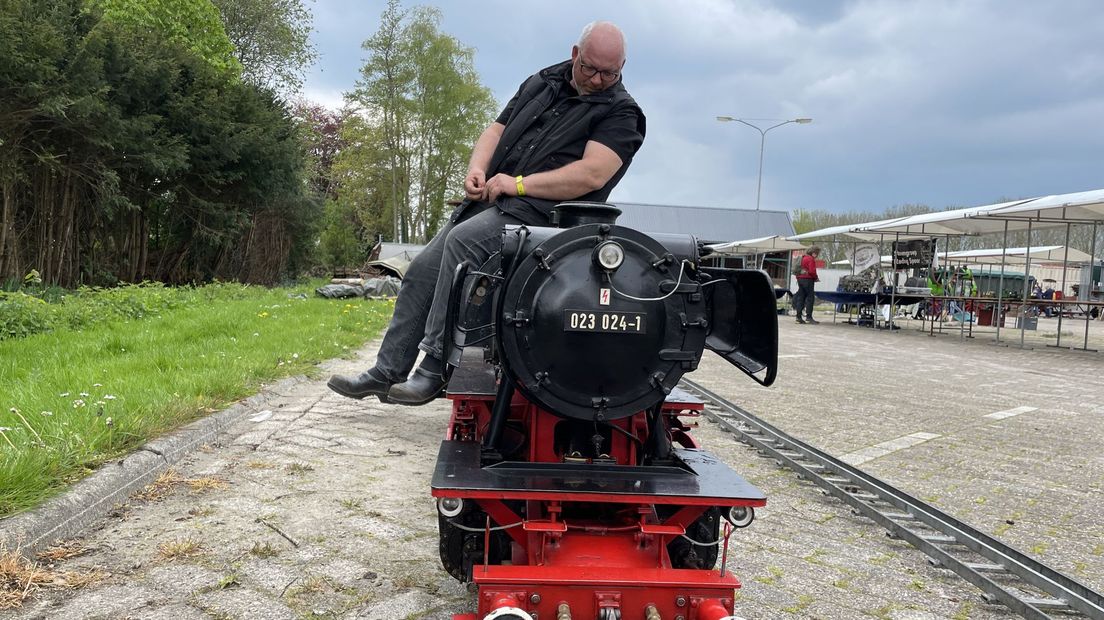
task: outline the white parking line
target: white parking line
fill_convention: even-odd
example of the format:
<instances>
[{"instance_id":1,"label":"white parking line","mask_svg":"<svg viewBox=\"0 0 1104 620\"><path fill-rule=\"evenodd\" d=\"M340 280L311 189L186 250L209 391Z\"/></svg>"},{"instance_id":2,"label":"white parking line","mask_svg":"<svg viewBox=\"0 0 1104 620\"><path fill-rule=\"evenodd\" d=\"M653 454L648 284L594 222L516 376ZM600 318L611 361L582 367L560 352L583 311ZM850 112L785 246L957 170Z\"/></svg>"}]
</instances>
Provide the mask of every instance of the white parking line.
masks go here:
<instances>
[{"instance_id":1,"label":"white parking line","mask_svg":"<svg viewBox=\"0 0 1104 620\"><path fill-rule=\"evenodd\" d=\"M806 358L811 357L807 354L781 354L777 355L778 359Z\"/></svg>"},{"instance_id":2,"label":"white parking line","mask_svg":"<svg viewBox=\"0 0 1104 620\"><path fill-rule=\"evenodd\" d=\"M1019 415L1025 413L1037 410L1037 407L1026 406L1022 406L1013 409L986 414L983 417L995 420L999 420Z\"/></svg>"},{"instance_id":3,"label":"white parking line","mask_svg":"<svg viewBox=\"0 0 1104 620\"><path fill-rule=\"evenodd\" d=\"M917 445L942 436L938 434L917 432L846 454L839 458L850 465L858 465L896 451Z\"/></svg>"}]
</instances>

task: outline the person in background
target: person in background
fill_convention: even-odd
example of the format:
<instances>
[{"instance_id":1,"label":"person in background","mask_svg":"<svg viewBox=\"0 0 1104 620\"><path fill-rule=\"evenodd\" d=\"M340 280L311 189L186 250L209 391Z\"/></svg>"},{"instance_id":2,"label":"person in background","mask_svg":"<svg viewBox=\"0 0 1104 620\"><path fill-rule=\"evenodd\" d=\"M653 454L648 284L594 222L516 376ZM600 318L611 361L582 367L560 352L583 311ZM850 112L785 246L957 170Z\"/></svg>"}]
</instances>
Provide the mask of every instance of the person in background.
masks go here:
<instances>
[{"instance_id":1,"label":"person in background","mask_svg":"<svg viewBox=\"0 0 1104 620\"><path fill-rule=\"evenodd\" d=\"M802 257L799 273L796 277L798 290L793 299L797 324L803 324L807 323L816 324L820 323L813 318L812 313L815 300L814 284L819 281L816 262L822 250L817 246L811 246ZM801 318L804 312L805 318Z\"/></svg>"},{"instance_id":2,"label":"person in background","mask_svg":"<svg viewBox=\"0 0 1104 620\"><path fill-rule=\"evenodd\" d=\"M440 396L445 385L443 373L447 352L443 350L444 328L454 268L465 260L480 264L501 248L502 229L508 225L548 226L553 206L566 200L605 201L628 168L645 135L645 115L623 85L622 72L626 59L624 34L610 22L588 23L571 52L571 58L546 68L526 79L494 123L489 124L474 145L464 185L466 199L411 265L404 277L391 321L372 368L356 376L333 375L327 385L334 391L351 399L377 395L381 401L410 405L424 404ZM420 349L426 354L409 378Z\"/></svg>"},{"instance_id":3,"label":"person in background","mask_svg":"<svg viewBox=\"0 0 1104 620\"><path fill-rule=\"evenodd\" d=\"M1046 289L1042 291L1040 298L1044 300L1053 300L1055 297L1055 291L1052 284L1048 283ZM1043 305L1043 313L1048 318L1052 317L1055 311L1055 307L1049 304ZM1038 283L1035 287L1038 288Z\"/></svg>"}]
</instances>

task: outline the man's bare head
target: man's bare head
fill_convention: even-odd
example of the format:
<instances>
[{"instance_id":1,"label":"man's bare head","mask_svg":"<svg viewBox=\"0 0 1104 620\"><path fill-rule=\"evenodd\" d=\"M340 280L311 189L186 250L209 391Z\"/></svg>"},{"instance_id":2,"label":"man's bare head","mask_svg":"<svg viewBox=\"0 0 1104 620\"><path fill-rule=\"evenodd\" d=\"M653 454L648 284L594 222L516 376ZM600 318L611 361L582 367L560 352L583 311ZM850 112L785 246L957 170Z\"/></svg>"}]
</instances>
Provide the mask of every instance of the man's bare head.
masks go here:
<instances>
[{"instance_id":1,"label":"man's bare head","mask_svg":"<svg viewBox=\"0 0 1104 620\"><path fill-rule=\"evenodd\" d=\"M609 22L597 21L585 26L576 45L572 48L573 74L573 83L581 95L604 90L614 84L620 79L621 71L626 61L625 40L623 33L617 26Z\"/></svg>"}]
</instances>

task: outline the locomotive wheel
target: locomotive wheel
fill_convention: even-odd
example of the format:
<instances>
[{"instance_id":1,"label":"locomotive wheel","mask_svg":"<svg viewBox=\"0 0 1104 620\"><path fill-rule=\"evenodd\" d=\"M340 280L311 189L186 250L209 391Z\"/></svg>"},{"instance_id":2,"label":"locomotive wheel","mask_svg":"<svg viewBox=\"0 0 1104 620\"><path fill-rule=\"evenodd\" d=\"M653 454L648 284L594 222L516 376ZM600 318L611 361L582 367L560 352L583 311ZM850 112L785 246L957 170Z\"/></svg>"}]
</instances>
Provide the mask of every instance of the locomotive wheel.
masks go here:
<instances>
[{"instance_id":1,"label":"locomotive wheel","mask_svg":"<svg viewBox=\"0 0 1104 620\"><path fill-rule=\"evenodd\" d=\"M484 551L484 534L482 530L486 522L486 514L478 510L474 510L449 519L439 515L439 551L443 566L449 574L462 583L471 582L472 566L483 563ZM508 535L500 531L491 532L488 560L491 564L500 564L510 555L510 541ZM471 528L477 528L478 532L467 531L454 526L453 522Z\"/></svg>"},{"instance_id":2,"label":"locomotive wheel","mask_svg":"<svg viewBox=\"0 0 1104 620\"><path fill-rule=\"evenodd\" d=\"M704 569L711 569L715 566L719 553L719 545L702 546L693 544L683 538L679 537L669 542L667 547L673 568ZM686 536L698 542L711 542L719 539L719 526L721 518L719 508L714 507L709 509L698 519L687 528ZM673 514L674 508L667 511ZM661 516L666 517L660 510Z\"/></svg>"}]
</instances>

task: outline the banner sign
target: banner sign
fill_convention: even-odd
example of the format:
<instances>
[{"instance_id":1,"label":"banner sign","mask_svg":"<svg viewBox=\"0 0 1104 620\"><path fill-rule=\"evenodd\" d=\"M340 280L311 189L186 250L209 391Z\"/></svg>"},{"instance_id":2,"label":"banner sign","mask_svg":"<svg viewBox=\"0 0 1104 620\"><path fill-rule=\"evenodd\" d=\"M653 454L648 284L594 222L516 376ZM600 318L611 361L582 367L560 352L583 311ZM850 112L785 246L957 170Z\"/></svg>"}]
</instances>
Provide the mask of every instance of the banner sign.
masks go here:
<instances>
[{"instance_id":1,"label":"banner sign","mask_svg":"<svg viewBox=\"0 0 1104 620\"><path fill-rule=\"evenodd\" d=\"M895 269L908 269L920 267L930 267L935 256L936 248L936 239L899 241L893 243L893 263Z\"/></svg>"},{"instance_id":2,"label":"banner sign","mask_svg":"<svg viewBox=\"0 0 1104 620\"><path fill-rule=\"evenodd\" d=\"M875 245L867 244L858 245L848 252L848 258L854 268L854 273L858 274L863 272L869 268L880 263L880 258L879 248Z\"/></svg>"}]
</instances>

